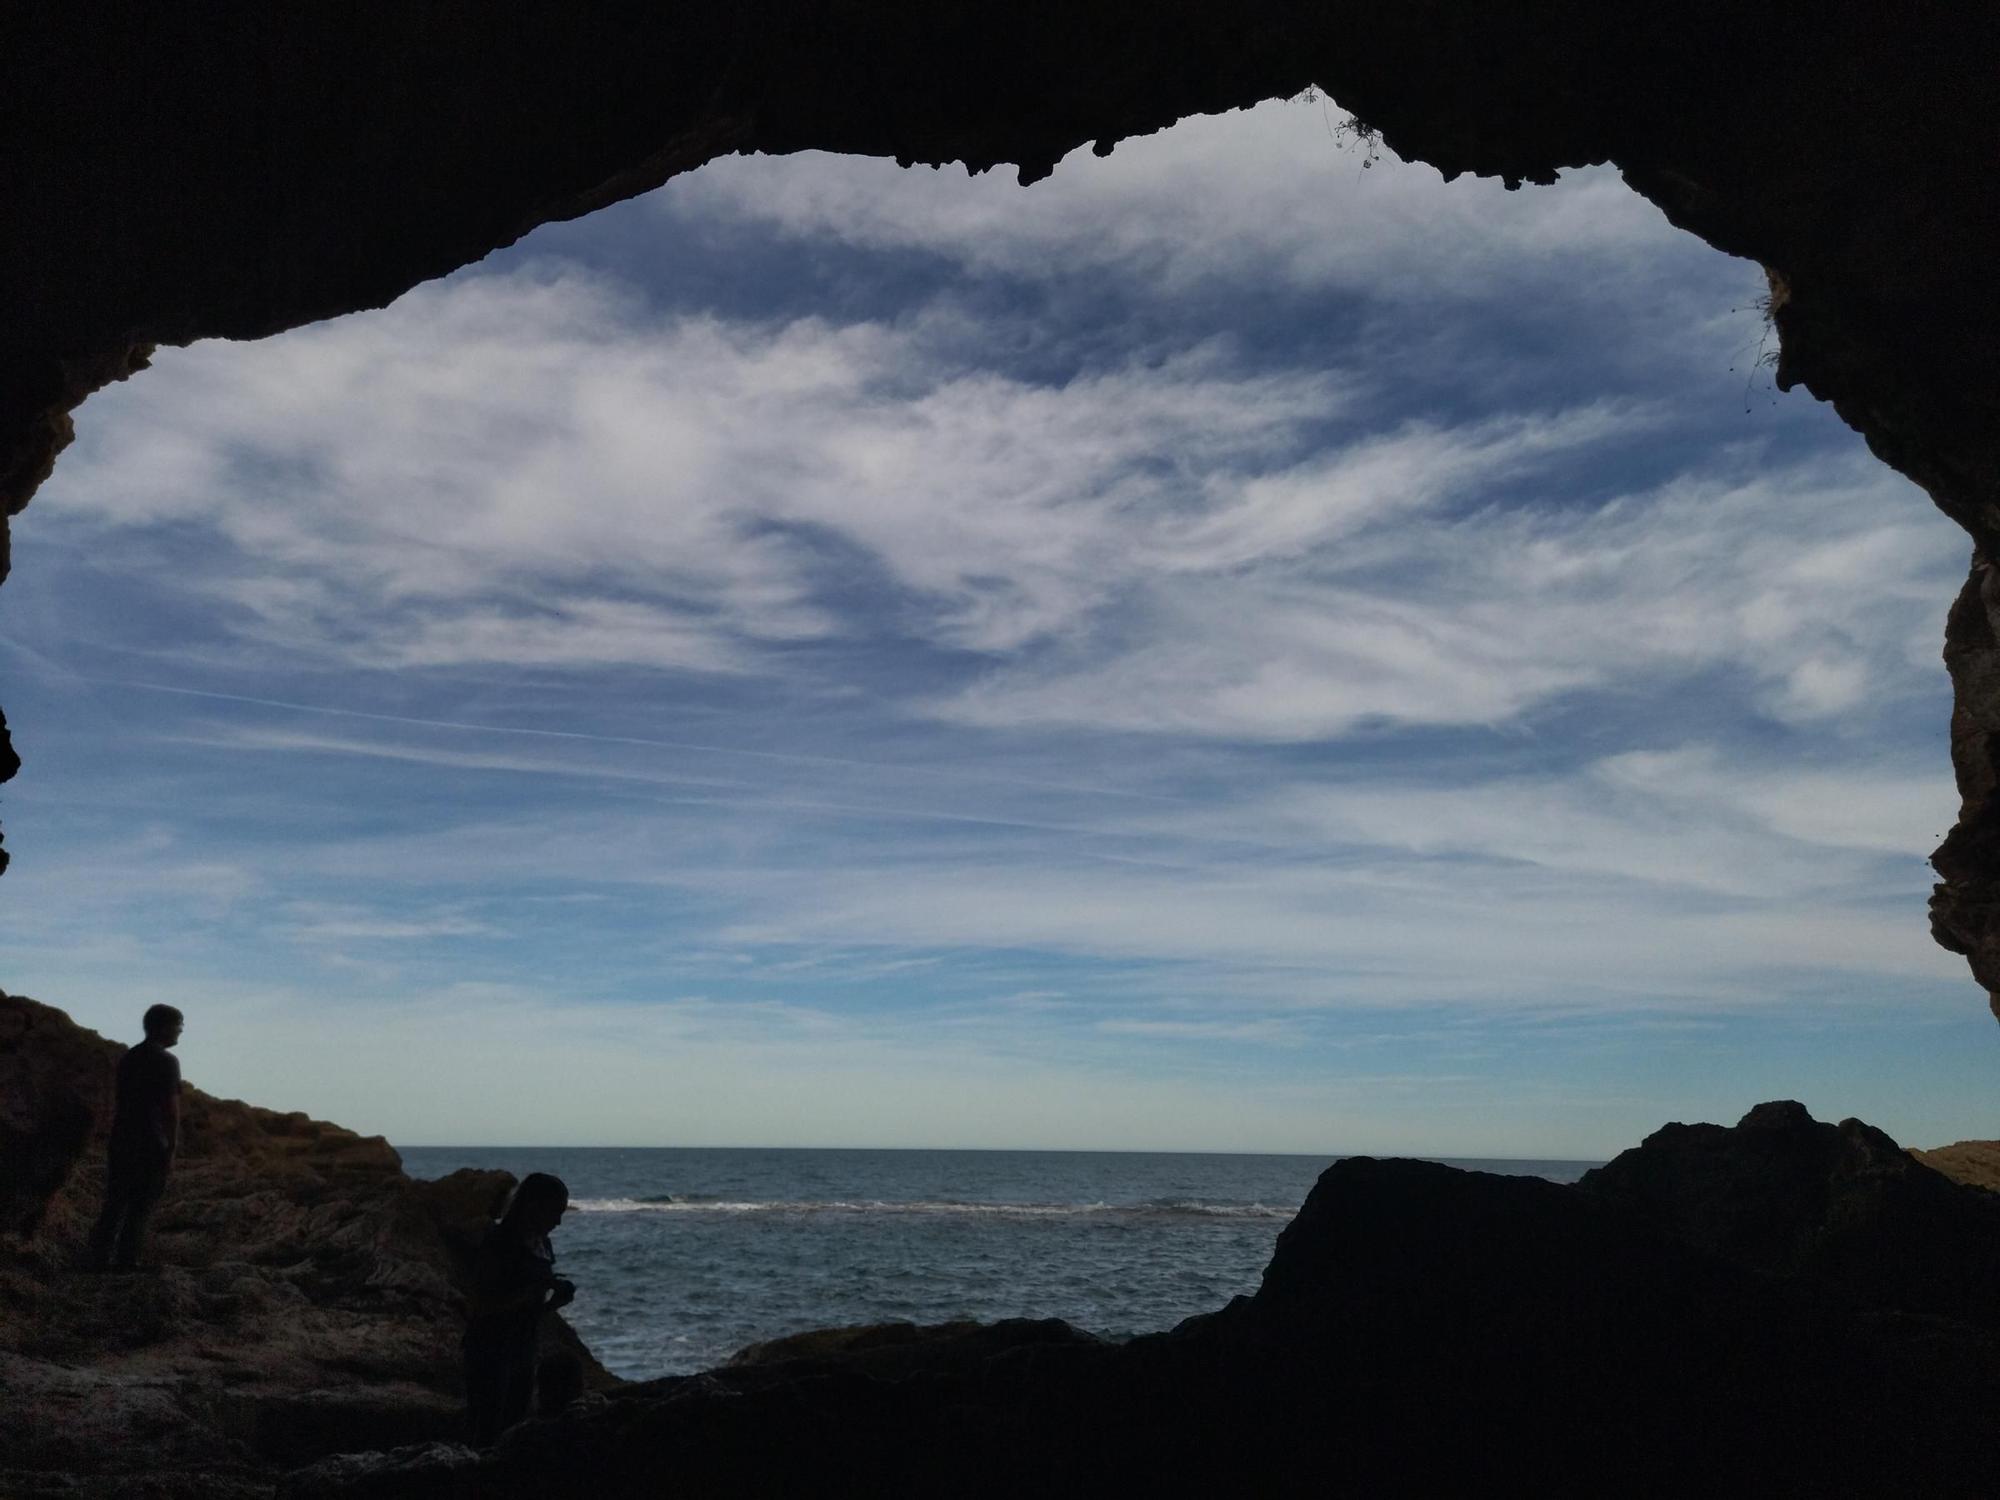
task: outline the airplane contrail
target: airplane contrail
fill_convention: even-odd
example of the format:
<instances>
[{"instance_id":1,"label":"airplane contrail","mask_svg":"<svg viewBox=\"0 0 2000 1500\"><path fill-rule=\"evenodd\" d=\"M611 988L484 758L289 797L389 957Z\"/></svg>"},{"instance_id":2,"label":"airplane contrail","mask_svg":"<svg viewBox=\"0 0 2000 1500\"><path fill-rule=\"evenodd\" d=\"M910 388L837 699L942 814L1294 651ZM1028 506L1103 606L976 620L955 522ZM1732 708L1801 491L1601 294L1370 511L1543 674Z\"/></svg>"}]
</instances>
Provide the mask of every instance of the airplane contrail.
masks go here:
<instances>
[{"instance_id":1,"label":"airplane contrail","mask_svg":"<svg viewBox=\"0 0 2000 1500\"><path fill-rule=\"evenodd\" d=\"M990 773L644 737L446 720L344 708L131 680L81 677L77 679L101 685L353 719L464 732L486 733L730 755L787 763L897 772L950 780L989 783L1154 802L1181 803L1185 798L1127 789L1079 785Z\"/></svg>"}]
</instances>

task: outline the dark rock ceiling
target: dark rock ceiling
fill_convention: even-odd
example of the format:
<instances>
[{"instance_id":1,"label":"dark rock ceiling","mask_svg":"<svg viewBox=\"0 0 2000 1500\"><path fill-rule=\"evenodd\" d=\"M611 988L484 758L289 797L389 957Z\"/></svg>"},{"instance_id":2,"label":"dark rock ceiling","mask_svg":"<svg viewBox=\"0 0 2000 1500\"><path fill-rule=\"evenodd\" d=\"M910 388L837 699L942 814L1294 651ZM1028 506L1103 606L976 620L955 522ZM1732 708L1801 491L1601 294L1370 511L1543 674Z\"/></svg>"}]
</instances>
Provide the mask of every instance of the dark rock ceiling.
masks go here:
<instances>
[{"instance_id":1,"label":"dark rock ceiling","mask_svg":"<svg viewBox=\"0 0 2000 1500\"><path fill-rule=\"evenodd\" d=\"M8 515L25 505L70 437L70 410L94 389L142 369L153 344L256 337L391 300L552 220L581 216L729 152L821 149L1046 175L1065 153L1318 85L1404 157L1518 183L1550 182L1561 168L1610 161L1676 224L1768 269L1781 352L1777 383L1831 402L1882 459L1920 483L1979 549L1945 644L1957 696L1951 748L1966 805L1941 850L1932 930L2000 993L2000 662L1985 556L2000 559L2000 276L2000 123L2000 7L1947 0L1693 0L1634 7L1597 0L1229 0L739 0L727 5L480 3L475 0L291 6L180 3L0 9L0 498ZM0 726L0 775L15 766Z\"/></svg>"}]
</instances>

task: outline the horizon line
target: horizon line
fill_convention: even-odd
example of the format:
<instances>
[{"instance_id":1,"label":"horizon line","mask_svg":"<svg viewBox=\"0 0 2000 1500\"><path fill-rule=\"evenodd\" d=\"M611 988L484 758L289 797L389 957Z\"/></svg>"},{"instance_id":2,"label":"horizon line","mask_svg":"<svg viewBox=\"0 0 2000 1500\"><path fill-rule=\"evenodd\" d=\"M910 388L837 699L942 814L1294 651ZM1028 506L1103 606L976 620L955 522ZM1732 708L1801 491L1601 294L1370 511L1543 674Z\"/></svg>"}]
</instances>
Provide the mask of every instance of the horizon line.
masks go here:
<instances>
[{"instance_id":1,"label":"horizon line","mask_svg":"<svg viewBox=\"0 0 2000 1500\"><path fill-rule=\"evenodd\" d=\"M765 1145L505 1144L404 1142L388 1142L394 1150L554 1151L559 1150L763 1151L893 1152L965 1153L1234 1156L1261 1156L1321 1159L1333 1162L1353 1159L1410 1160L1444 1163L1457 1161L1526 1162L1603 1165L1612 1157L1519 1156L1367 1151L1332 1152L1120 1147Z\"/></svg>"}]
</instances>

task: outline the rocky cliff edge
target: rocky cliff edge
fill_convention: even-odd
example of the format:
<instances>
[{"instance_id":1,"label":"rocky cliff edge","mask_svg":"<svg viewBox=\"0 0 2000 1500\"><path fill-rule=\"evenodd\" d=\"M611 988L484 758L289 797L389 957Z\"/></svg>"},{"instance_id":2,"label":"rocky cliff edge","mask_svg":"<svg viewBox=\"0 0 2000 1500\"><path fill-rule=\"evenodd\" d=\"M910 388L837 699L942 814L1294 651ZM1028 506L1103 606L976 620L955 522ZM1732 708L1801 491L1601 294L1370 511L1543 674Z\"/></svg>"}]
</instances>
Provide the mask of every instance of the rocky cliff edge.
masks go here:
<instances>
[{"instance_id":1,"label":"rocky cliff edge","mask_svg":"<svg viewBox=\"0 0 2000 1500\"><path fill-rule=\"evenodd\" d=\"M469 1253L511 1179L506 1173L462 1171L437 1182L413 1182L388 1143L295 1113L282 1114L184 1087L182 1151L151 1236L152 1274L90 1275L75 1266L100 1202L113 1070L123 1048L36 1001L0 993L0 1434L0 1494L18 1500L45 1495L268 1496L281 1470L336 1452L456 1437L461 1407L458 1347ZM585 1362L589 1384L611 1383L565 1326L550 1336Z\"/></svg>"}]
</instances>

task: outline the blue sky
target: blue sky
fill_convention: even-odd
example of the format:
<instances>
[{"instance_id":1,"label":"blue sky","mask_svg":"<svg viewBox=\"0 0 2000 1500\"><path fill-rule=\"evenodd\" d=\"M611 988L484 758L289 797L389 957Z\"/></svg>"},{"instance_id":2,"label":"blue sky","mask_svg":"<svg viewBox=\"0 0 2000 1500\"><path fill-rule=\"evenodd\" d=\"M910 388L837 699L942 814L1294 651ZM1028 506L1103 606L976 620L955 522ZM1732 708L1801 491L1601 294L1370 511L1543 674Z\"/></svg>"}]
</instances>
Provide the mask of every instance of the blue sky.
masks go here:
<instances>
[{"instance_id":1,"label":"blue sky","mask_svg":"<svg viewBox=\"0 0 2000 1500\"><path fill-rule=\"evenodd\" d=\"M1926 1143L1988 1133L1990 1018L1958 962L1927 939L1925 855L1952 820L1941 617L1965 566L1965 539L1819 404L1771 389L1756 270L1678 234L1606 170L1518 193L1343 149L1327 105L1304 101L1187 123L1037 184L822 156L727 160L362 314L259 343L163 351L151 373L91 399L57 474L17 526L17 570L0 601L0 658L27 768L8 790L3 982L119 1036L155 997L187 1009L186 1072L203 1086L420 1143L849 1144L1609 1155L1667 1119L1726 1118L1780 1095Z\"/></svg>"}]
</instances>

